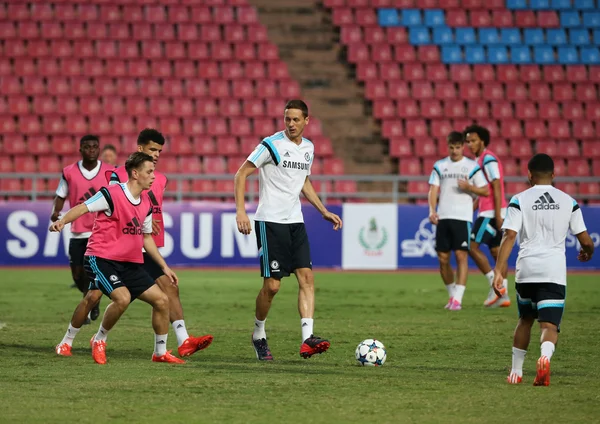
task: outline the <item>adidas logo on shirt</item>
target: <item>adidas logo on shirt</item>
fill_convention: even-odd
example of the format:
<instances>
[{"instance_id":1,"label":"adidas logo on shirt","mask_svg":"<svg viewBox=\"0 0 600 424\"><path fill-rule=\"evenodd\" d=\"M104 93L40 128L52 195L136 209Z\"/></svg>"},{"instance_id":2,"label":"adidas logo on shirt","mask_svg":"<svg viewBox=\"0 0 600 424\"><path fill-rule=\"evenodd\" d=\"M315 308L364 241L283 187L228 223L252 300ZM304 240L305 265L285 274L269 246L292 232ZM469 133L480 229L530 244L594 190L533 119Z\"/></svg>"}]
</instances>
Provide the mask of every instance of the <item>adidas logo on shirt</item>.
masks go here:
<instances>
[{"instance_id":1,"label":"adidas logo on shirt","mask_svg":"<svg viewBox=\"0 0 600 424\"><path fill-rule=\"evenodd\" d=\"M78 200L80 202L78 203L83 203L94 195L96 194L96 190L92 187Z\"/></svg>"},{"instance_id":2,"label":"adidas logo on shirt","mask_svg":"<svg viewBox=\"0 0 600 424\"><path fill-rule=\"evenodd\" d=\"M157 199L151 189L150 191L149 189L148 194L152 204L152 213L155 215L159 214L158 215L162 213L161 207L160 207Z\"/></svg>"},{"instance_id":3,"label":"adidas logo on shirt","mask_svg":"<svg viewBox=\"0 0 600 424\"><path fill-rule=\"evenodd\" d=\"M285 152L284 157L290 157L290 156L289 152Z\"/></svg>"},{"instance_id":4,"label":"adidas logo on shirt","mask_svg":"<svg viewBox=\"0 0 600 424\"><path fill-rule=\"evenodd\" d=\"M134 217L131 221L126 224L126 228L122 229L123 234L136 235L141 235L142 233L142 228L137 217Z\"/></svg>"},{"instance_id":5,"label":"adidas logo on shirt","mask_svg":"<svg viewBox=\"0 0 600 424\"><path fill-rule=\"evenodd\" d=\"M555 202L548 192L546 192L535 201L532 207L533 210L560 210L560 205Z\"/></svg>"}]
</instances>

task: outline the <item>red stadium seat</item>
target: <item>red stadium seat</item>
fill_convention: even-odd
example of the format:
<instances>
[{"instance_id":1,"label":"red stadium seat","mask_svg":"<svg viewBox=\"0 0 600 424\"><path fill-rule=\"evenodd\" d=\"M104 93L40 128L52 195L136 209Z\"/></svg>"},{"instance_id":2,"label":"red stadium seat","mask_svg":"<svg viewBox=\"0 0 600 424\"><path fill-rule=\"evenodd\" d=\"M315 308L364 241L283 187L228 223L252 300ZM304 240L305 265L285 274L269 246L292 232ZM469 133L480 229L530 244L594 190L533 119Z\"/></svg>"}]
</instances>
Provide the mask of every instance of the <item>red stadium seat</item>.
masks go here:
<instances>
[{"instance_id":1,"label":"red stadium seat","mask_svg":"<svg viewBox=\"0 0 600 424\"><path fill-rule=\"evenodd\" d=\"M600 142L592 141L588 142L586 142L582 143L582 149L583 157L595 159L600 157Z\"/></svg>"},{"instance_id":2,"label":"red stadium seat","mask_svg":"<svg viewBox=\"0 0 600 424\"><path fill-rule=\"evenodd\" d=\"M552 96L551 90L549 85L544 82L539 83L529 83L529 99L540 102L543 101L547 101L551 100Z\"/></svg>"},{"instance_id":3,"label":"red stadium seat","mask_svg":"<svg viewBox=\"0 0 600 424\"><path fill-rule=\"evenodd\" d=\"M515 120L505 119L501 123L500 133L501 137L510 139L523 137L523 130L521 126L521 121Z\"/></svg>"},{"instance_id":4,"label":"red stadium seat","mask_svg":"<svg viewBox=\"0 0 600 424\"><path fill-rule=\"evenodd\" d=\"M474 80L478 82L482 82L495 81L496 79L494 69L491 65L480 64L482 65L475 66L473 70L473 76Z\"/></svg>"},{"instance_id":5,"label":"red stadium seat","mask_svg":"<svg viewBox=\"0 0 600 424\"><path fill-rule=\"evenodd\" d=\"M536 153L545 153L551 156L556 156L558 152L558 148L556 142L554 141L537 141L536 144Z\"/></svg>"},{"instance_id":6,"label":"red stadium seat","mask_svg":"<svg viewBox=\"0 0 600 424\"><path fill-rule=\"evenodd\" d=\"M519 81L519 71L515 65L497 65L497 80L500 82L506 83Z\"/></svg>"},{"instance_id":7,"label":"red stadium seat","mask_svg":"<svg viewBox=\"0 0 600 424\"><path fill-rule=\"evenodd\" d=\"M323 173L329 175L344 175L344 165L342 160L337 158L325 158L323 161Z\"/></svg>"},{"instance_id":8,"label":"red stadium seat","mask_svg":"<svg viewBox=\"0 0 600 424\"><path fill-rule=\"evenodd\" d=\"M520 69L520 80L524 82L538 82L542 80L542 73L540 67L536 65L522 65Z\"/></svg>"},{"instance_id":9,"label":"red stadium seat","mask_svg":"<svg viewBox=\"0 0 600 424\"><path fill-rule=\"evenodd\" d=\"M411 84L412 88L411 92L413 97L418 100L429 99L433 98L434 96L433 88L430 82L426 81L416 81Z\"/></svg>"},{"instance_id":10,"label":"red stadium seat","mask_svg":"<svg viewBox=\"0 0 600 424\"><path fill-rule=\"evenodd\" d=\"M571 138L571 132L569 126L569 122L560 120L549 121L548 127L548 131L550 135L554 138L558 139Z\"/></svg>"},{"instance_id":11,"label":"red stadium seat","mask_svg":"<svg viewBox=\"0 0 600 424\"><path fill-rule=\"evenodd\" d=\"M424 195L428 193L430 188L429 184L425 181L409 181L407 185L407 191L411 194L419 194Z\"/></svg>"},{"instance_id":12,"label":"red stadium seat","mask_svg":"<svg viewBox=\"0 0 600 424\"><path fill-rule=\"evenodd\" d=\"M488 103L485 101L472 101L467 103L468 107L468 114L471 118L476 119L484 119L489 117L490 112L488 107Z\"/></svg>"},{"instance_id":13,"label":"red stadium seat","mask_svg":"<svg viewBox=\"0 0 600 424\"><path fill-rule=\"evenodd\" d=\"M420 115L418 105L416 101L407 99L408 100L402 101L397 103L397 108L395 113L393 108L389 108L389 106L385 106L383 118L391 118L395 116L402 118L412 118L416 117ZM388 105L388 102L382 101L384 105Z\"/></svg>"},{"instance_id":14,"label":"red stadium seat","mask_svg":"<svg viewBox=\"0 0 600 424\"><path fill-rule=\"evenodd\" d=\"M574 123L572 127L573 137L577 139L592 139L596 137L596 134L593 123L588 121L579 121Z\"/></svg>"},{"instance_id":15,"label":"red stadium seat","mask_svg":"<svg viewBox=\"0 0 600 424\"><path fill-rule=\"evenodd\" d=\"M558 104L554 102L539 102L538 107L539 117L542 119L547 120L560 119L560 110Z\"/></svg>"},{"instance_id":16,"label":"red stadium seat","mask_svg":"<svg viewBox=\"0 0 600 424\"><path fill-rule=\"evenodd\" d=\"M506 175L513 176L518 175L519 169L516 159L512 158L505 158L507 159L503 159L502 163L504 171Z\"/></svg>"},{"instance_id":17,"label":"red stadium seat","mask_svg":"<svg viewBox=\"0 0 600 424\"><path fill-rule=\"evenodd\" d=\"M538 139L546 137L548 132L545 124L543 121L535 120L529 120L525 122L525 137L532 139Z\"/></svg>"},{"instance_id":18,"label":"red stadium seat","mask_svg":"<svg viewBox=\"0 0 600 424\"><path fill-rule=\"evenodd\" d=\"M577 102L566 102L562 104L562 117L567 120L574 121L585 119L587 118L584 112L582 103L575 101ZM591 105L588 104L588 111ZM540 112L542 109L540 107Z\"/></svg>"},{"instance_id":19,"label":"red stadium seat","mask_svg":"<svg viewBox=\"0 0 600 424\"><path fill-rule=\"evenodd\" d=\"M506 99L517 102L524 101L528 99L529 95L527 88L524 83L510 83L512 84L507 84L506 89Z\"/></svg>"},{"instance_id":20,"label":"red stadium seat","mask_svg":"<svg viewBox=\"0 0 600 424\"><path fill-rule=\"evenodd\" d=\"M439 100L424 100L420 102L420 108L421 116L426 117L424 118L430 119L441 118L443 115L443 110L441 104Z\"/></svg>"},{"instance_id":21,"label":"red stadium seat","mask_svg":"<svg viewBox=\"0 0 600 424\"><path fill-rule=\"evenodd\" d=\"M404 99L409 99L411 94L408 85L407 81L388 81L388 92L390 97L397 100Z\"/></svg>"},{"instance_id":22,"label":"red stadium seat","mask_svg":"<svg viewBox=\"0 0 600 424\"><path fill-rule=\"evenodd\" d=\"M441 100L452 100L456 99L457 95L455 84L450 82L438 82L434 84L434 97ZM427 78L430 80L432 78Z\"/></svg>"},{"instance_id":23,"label":"red stadium seat","mask_svg":"<svg viewBox=\"0 0 600 424\"><path fill-rule=\"evenodd\" d=\"M13 155L19 155L27 153L27 145L22 135L18 134L4 134L3 137L4 142L3 145L3 150L6 154Z\"/></svg>"},{"instance_id":24,"label":"red stadium seat","mask_svg":"<svg viewBox=\"0 0 600 424\"><path fill-rule=\"evenodd\" d=\"M222 158L218 157L205 157L203 160L203 167L204 173L209 174L221 174L226 173L226 167L225 162Z\"/></svg>"},{"instance_id":25,"label":"red stadium seat","mask_svg":"<svg viewBox=\"0 0 600 424\"><path fill-rule=\"evenodd\" d=\"M499 100L501 101L496 101L492 102L492 115L496 118L501 120L506 119L512 119L514 116L513 107L511 102L505 101Z\"/></svg>"},{"instance_id":26,"label":"red stadium seat","mask_svg":"<svg viewBox=\"0 0 600 424\"><path fill-rule=\"evenodd\" d=\"M515 105L515 117L522 120L534 119L537 118L538 112L537 106L534 102L526 101L521 102L517 102Z\"/></svg>"},{"instance_id":27,"label":"red stadium seat","mask_svg":"<svg viewBox=\"0 0 600 424\"><path fill-rule=\"evenodd\" d=\"M403 136L404 132L403 126L401 121L395 118L387 119L382 121L382 135L387 138L392 139Z\"/></svg>"},{"instance_id":28,"label":"red stadium seat","mask_svg":"<svg viewBox=\"0 0 600 424\"><path fill-rule=\"evenodd\" d=\"M561 82L565 81L565 72L562 66L558 65L545 65L542 70L543 72L544 80L551 83ZM574 66L569 66L568 69L572 68Z\"/></svg>"},{"instance_id":29,"label":"red stadium seat","mask_svg":"<svg viewBox=\"0 0 600 424\"><path fill-rule=\"evenodd\" d=\"M568 158L581 158L581 155L578 143L572 140L567 141L558 141L558 150L561 156ZM550 132L552 133L554 137L554 133Z\"/></svg>"},{"instance_id":30,"label":"red stadium seat","mask_svg":"<svg viewBox=\"0 0 600 424\"><path fill-rule=\"evenodd\" d=\"M403 67L403 75L405 80L412 81L422 80L425 79L425 73L424 66L420 63L414 62L416 63L406 63Z\"/></svg>"},{"instance_id":31,"label":"red stadium seat","mask_svg":"<svg viewBox=\"0 0 600 424\"><path fill-rule=\"evenodd\" d=\"M600 103L587 103L586 106L586 116L585 114L586 119L591 120L600 120Z\"/></svg>"}]
</instances>

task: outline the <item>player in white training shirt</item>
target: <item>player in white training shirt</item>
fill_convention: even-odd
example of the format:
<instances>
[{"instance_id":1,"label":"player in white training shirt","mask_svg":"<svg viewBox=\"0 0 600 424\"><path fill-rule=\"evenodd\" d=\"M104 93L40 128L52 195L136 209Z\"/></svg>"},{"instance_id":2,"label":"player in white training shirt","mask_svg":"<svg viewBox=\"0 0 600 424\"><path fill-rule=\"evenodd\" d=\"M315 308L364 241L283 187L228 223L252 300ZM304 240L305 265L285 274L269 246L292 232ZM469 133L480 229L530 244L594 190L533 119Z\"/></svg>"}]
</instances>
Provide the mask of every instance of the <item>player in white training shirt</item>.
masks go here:
<instances>
[{"instance_id":1,"label":"player in white training shirt","mask_svg":"<svg viewBox=\"0 0 600 424\"><path fill-rule=\"evenodd\" d=\"M314 281L309 243L303 220L300 201L300 192L321 213L324 219L333 223L334 231L342 228L342 220L336 214L329 212L321 202L309 179L314 153L313 143L302 137L305 126L309 123L308 106L302 100L291 100L286 104L284 112L285 130L264 139L250 155L237 172L235 178L236 219L239 231L247 235L251 233L251 224L245 208L245 186L247 177L259 168L259 203L254 219L263 282L263 286L256 300L255 328L251 338L258 360L273 360L266 338L265 321L273 299L280 287L281 279L294 273L299 283L298 308L301 318L302 342L299 354L305 358L326 351L330 345L329 341L313 335L314 297Z\"/></svg>"},{"instance_id":2,"label":"player in white training shirt","mask_svg":"<svg viewBox=\"0 0 600 424\"><path fill-rule=\"evenodd\" d=\"M462 132L453 131L447 137L449 156L436 162L429 180L430 188L428 197L429 203L429 218L431 223L437 226L436 233L436 248L440 265L440 273L449 295L449 299L445 308L451 310L460 310L466 285L468 269L468 255L473 214L473 195L488 195L487 183L479 166L476 162L463 156L464 140ZM454 251L457 263L457 270L456 281L450 261L451 251Z\"/></svg>"},{"instance_id":3,"label":"player in white training shirt","mask_svg":"<svg viewBox=\"0 0 600 424\"><path fill-rule=\"evenodd\" d=\"M590 260L594 251L594 244L587 231L580 208L577 203L571 196L552 186L554 175L554 163L551 157L545 154L537 154L528 163L528 177L533 187L516 195L510 201L502 228L504 232L494 274L494 288L499 296L504 293L503 278L508 267L507 263L518 233L520 244L515 276L519 315L519 321L514 333L512 361L512 368L507 380L510 384L522 383L523 364L530 339L531 329L535 319L539 321L541 332L541 355L537 362L537 371L534 386L548 386L550 382L550 361L556 345L565 301L567 278L566 271L565 240L569 230L576 236L582 247L577 258L583 262Z\"/></svg>"}]
</instances>

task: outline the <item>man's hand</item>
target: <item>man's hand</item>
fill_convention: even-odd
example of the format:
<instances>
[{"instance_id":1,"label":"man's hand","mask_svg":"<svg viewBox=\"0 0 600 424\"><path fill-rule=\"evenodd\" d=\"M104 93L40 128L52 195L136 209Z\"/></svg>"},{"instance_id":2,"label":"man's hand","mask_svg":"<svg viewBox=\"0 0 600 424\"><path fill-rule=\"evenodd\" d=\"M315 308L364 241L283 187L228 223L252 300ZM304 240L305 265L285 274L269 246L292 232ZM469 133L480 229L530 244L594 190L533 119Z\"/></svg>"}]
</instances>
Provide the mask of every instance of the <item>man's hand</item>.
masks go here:
<instances>
[{"instance_id":1,"label":"man's hand","mask_svg":"<svg viewBox=\"0 0 600 424\"><path fill-rule=\"evenodd\" d=\"M494 270L494 276L493 280L492 287L497 296L503 296L506 291L507 290L503 287L503 283L504 277L503 279L502 273L495 269Z\"/></svg>"},{"instance_id":2,"label":"man's hand","mask_svg":"<svg viewBox=\"0 0 600 424\"><path fill-rule=\"evenodd\" d=\"M439 221L439 216L436 211L429 214L429 220L433 225L437 225Z\"/></svg>"},{"instance_id":3,"label":"man's hand","mask_svg":"<svg viewBox=\"0 0 600 424\"><path fill-rule=\"evenodd\" d=\"M64 228L65 224L60 220L54 222L50 225L49 230L51 232L59 232Z\"/></svg>"},{"instance_id":4,"label":"man's hand","mask_svg":"<svg viewBox=\"0 0 600 424\"><path fill-rule=\"evenodd\" d=\"M160 223L163 221L159 220L153 220L152 223L152 235L157 236L160 234L161 230Z\"/></svg>"},{"instance_id":5,"label":"man's hand","mask_svg":"<svg viewBox=\"0 0 600 424\"><path fill-rule=\"evenodd\" d=\"M50 220L53 222L57 221L59 219L59 215L60 213L61 212L57 211L55 212L51 215Z\"/></svg>"},{"instance_id":6,"label":"man's hand","mask_svg":"<svg viewBox=\"0 0 600 424\"><path fill-rule=\"evenodd\" d=\"M341 229L343 224L341 218L337 215L331 212L327 211L322 215L324 219L334 224L333 229L337 231L337 230Z\"/></svg>"},{"instance_id":7,"label":"man's hand","mask_svg":"<svg viewBox=\"0 0 600 424\"><path fill-rule=\"evenodd\" d=\"M591 260L592 257L583 249L580 249L577 259L581 262L586 262L590 260Z\"/></svg>"},{"instance_id":8,"label":"man's hand","mask_svg":"<svg viewBox=\"0 0 600 424\"><path fill-rule=\"evenodd\" d=\"M499 231L501 231L504 220L501 216L499 217L495 217L496 229Z\"/></svg>"},{"instance_id":9,"label":"man's hand","mask_svg":"<svg viewBox=\"0 0 600 424\"><path fill-rule=\"evenodd\" d=\"M458 179L458 188L464 192L469 193L471 192L471 186L468 181L469 180L463 179Z\"/></svg>"},{"instance_id":10,"label":"man's hand","mask_svg":"<svg viewBox=\"0 0 600 424\"><path fill-rule=\"evenodd\" d=\"M236 215L236 219L237 227L239 232L245 235L247 235L251 234L252 229L250 220L247 214L245 212L243 213L237 213Z\"/></svg>"},{"instance_id":11,"label":"man's hand","mask_svg":"<svg viewBox=\"0 0 600 424\"><path fill-rule=\"evenodd\" d=\"M169 277L173 286L177 286L178 284L178 278L174 272L167 266L166 265L163 269L164 274L168 277Z\"/></svg>"}]
</instances>

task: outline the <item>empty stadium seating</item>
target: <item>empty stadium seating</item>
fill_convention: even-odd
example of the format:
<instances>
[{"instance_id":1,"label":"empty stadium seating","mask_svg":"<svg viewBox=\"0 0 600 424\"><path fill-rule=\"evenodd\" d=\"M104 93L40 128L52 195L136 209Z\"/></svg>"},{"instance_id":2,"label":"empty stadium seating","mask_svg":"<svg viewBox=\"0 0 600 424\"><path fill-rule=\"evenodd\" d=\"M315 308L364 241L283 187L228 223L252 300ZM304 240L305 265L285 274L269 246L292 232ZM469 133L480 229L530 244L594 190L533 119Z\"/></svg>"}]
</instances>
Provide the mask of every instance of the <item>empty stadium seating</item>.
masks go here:
<instances>
[{"instance_id":1,"label":"empty stadium seating","mask_svg":"<svg viewBox=\"0 0 600 424\"><path fill-rule=\"evenodd\" d=\"M389 140L390 155L398 159L399 174L416 175L429 172L430 159L445 154L444 136L452 129L462 130L466 124L477 122L490 128L493 140L491 148L506 159L505 168L508 175L522 175L528 158L535 152L551 152L557 159L557 175L582 176L600 175L593 167L600 155L600 130L597 126L600 109L598 94L600 79L600 3L593 0L337 0L325 0L323 4L331 10L333 24L339 27L341 43L346 47L347 59L356 69L356 78L365 85L365 95L373 104L373 116L381 121L382 135ZM568 186L583 196L595 192L586 183ZM425 188L415 182L408 185L409 191L422 194ZM512 193L521 186L512 184L507 190Z\"/></svg>"},{"instance_id":2,"label":"empty stadium seating","mask_svg":"<svg viewBox=\"0 0 600 424\"><path fill-rule=\"evenodd\" d=\"M281 129L283 109L286 100L300 96L300 84L290 78L286 64L280 60L277 47L268 40L266 29L258 20L256 9L245 0L181 1L138 1L120 2L65 0L48 2L33 0L0 4L0 37L3 41L0 57L0 114L2 146L9 157L4 159L0 169L24 172L49 172L76 159L76 140L87 132L100 134L103 143L115 144L123 152L133 151L136 134L145 126L157 126L169 139L161 169L168 173L192 172L221 173L235 170L261 139ZM318 119L312 119L305 136L314 140L318 156L316 167L333 155L331 141L323 135ZM189 190L204 189L210 185L185 184Z\"/></svg>"}]
</instances>

